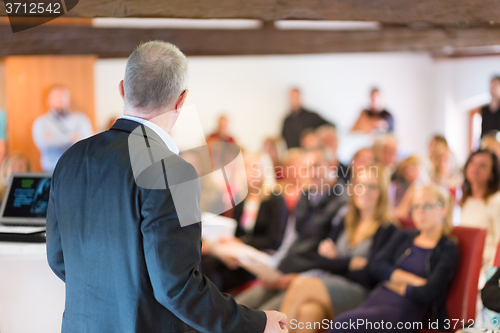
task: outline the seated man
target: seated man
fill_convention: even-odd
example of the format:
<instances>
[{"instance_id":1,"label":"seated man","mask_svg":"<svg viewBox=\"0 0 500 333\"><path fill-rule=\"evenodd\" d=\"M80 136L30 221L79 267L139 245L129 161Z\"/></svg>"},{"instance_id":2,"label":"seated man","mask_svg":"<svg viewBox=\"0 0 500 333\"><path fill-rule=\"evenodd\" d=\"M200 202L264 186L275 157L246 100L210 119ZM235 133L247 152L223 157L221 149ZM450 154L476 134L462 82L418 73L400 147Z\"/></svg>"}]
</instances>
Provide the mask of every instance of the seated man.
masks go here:
<instances>
[{"instance_id":1,"label":"seated man","mask_svg":"<svg viewBox=\"0 0 500 333\"><path fill-rule=\"evenodd\" d=\"M308 191L302 194L298 202L295 212L295 228L298 235L278 265L278 270L285 274L277 280L272 282L261 279L262 284L245 291L236 297L238 303L257 309L279 309L286 290L291 281L300 273L314 268L316 254L319 243L325 238L331 227L331 220L336 221L347 201L346 191L343 182L335 178L335 173L330 171L331 155L323 148L317 148L309 151L306 155L308 174L310 181Z\"/></svg>"}]
</instances>

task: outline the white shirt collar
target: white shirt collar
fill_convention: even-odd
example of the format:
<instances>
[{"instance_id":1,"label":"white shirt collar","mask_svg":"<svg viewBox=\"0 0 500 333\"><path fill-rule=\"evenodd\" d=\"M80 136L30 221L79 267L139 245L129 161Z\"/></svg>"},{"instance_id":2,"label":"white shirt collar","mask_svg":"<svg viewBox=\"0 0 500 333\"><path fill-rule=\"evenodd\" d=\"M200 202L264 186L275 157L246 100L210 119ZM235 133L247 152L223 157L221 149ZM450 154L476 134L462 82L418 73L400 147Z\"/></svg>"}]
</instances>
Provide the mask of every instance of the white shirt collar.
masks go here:
<instances>
[{"instance_id":1,"label":"white shirt collar","mask_svg":"<svg viewBox=\"0 0 500 333\"><path fill-rule=\"evenodd\" d=\"M179 148L169 134L159 126L147 120L137 117L128 115L124 115L120 118L123 119L134 121L149 127L152 130L162 139L168 148L169 150L178 155L179 153Z\"/></svg>"}]
</instances>

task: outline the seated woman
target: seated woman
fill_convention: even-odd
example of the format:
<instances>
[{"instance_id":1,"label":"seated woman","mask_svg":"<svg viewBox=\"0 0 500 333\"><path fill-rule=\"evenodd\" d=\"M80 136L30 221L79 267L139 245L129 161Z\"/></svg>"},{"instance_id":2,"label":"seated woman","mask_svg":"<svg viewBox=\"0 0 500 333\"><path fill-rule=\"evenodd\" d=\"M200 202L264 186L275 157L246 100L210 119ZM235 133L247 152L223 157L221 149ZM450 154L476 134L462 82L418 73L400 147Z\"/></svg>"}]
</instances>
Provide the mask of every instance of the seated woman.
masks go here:
<instances>
[{"instance_id":1,"label":"seated woman","mask_svg":"<svg viewBox=\"0 0 500 333\"><path fill-rule=\"evenodd\" d=\"M360 305L376 283L370 276L366 266L390 238L396 229L389 221L388 210L387 178L381 169L367 168L368 172L358 175L354 182L352 190L354 194L351 198L348 206L348 210L343 220L331 230L330 237L323 241L318 248L317 263L318 270L313 270L305 273L293 281L286 294L281 309L290 319L295 319L299 322L316 322L326 318L333 319L333 316L355 308ZM304 332L300 329L295 329L292 321L288 329L293 332ZM306 332L320 331L310 329Z\"/></svg>"},{"instance_id":2,"label":"seated woman","mask_svg":"<svg viewBox=\"0 0 500 333\"><path fill-rule=\"evenodd\" d=\"M275 194L263 182L264 175L260 161L260 156L256 154L246 154L244 159L248 186L248 194L244 201L235 206L232 217L238 222L235 238L221 240L221 242L242 242L259 250L269 252L277 250L281 243L287 219L287 209L283 198ZM253 275L239 267L239 262L232 257L216 257L211 255L211 247L214 245L204 241L202 248L202 271L221 291L227 291L254 279Z\"/></svg>"},{"instance_id":3,"label":"seated woman","mask_svg":"<svg viewBox=\"0 0 500 333\"><path fill-rule=\"evenodd\" d=\"M391 204L393 205L394 215L398 218L405 218L410 216L410 210L411 200L415 191L422 186L430 183L430 179L428 170L423 159L417 156L411 156L401 161L396 170L396 179L392 181L390 186L391 200Z\"/></svg>"},{"instance_id":4,"label":"seated woman","mask_svg":"<svg viewBox=\"0 0 500 333\"><path fill-rule=\"evenodd\" d=\"M500 236L500 163L496 155L492 152L488 150L478 150L470 155L464 167L464 181L462 189L462 197L460 201L461 210L460 225L471 227L482 228L487 230L487 234L483 256L483 266L486 267L493 259ZM480 286L484 285L484 274L482 272Z\"/></svg>"},{"instance_id":5,"label":"seated woman","mask_svg":"<svg viewBox=\"0 0 500 333\"><path fill-rule=\"evenodd\" d=\"M412 218L418 230L405 230L399 231L369 265L370 272L382 283L372 292L361 306L354 310L344 313L337 318L332 332L381 332L381 327L375 327L383 322L387 330L390 326L400 332L417 332L416 322L423 328L428 328L426 316L430 315L432 321L439 320L439 330L443 330L447 317L445 302L448 291L459 265L459 250L457 244L449 236L452 229L452 212L449 194L446 190L436 185L429 185L416 191L412 200ZM359 322L358 319L371 324L349 327L349 321Z\"/></svg>"}]
</instances>

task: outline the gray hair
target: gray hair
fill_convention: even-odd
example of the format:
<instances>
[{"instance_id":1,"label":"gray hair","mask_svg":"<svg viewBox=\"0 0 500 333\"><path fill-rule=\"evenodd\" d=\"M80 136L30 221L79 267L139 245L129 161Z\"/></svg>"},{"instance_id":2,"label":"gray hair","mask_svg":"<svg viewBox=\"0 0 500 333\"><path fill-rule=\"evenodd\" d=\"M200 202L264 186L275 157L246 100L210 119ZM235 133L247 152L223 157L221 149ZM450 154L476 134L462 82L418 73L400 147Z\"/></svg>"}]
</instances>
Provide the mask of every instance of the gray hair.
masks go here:
<instances>
[{"instance_id":1,"label":"gray hair","mask_svg":"<svg viewBox=\"0 0 500 333\"><path fill-rule=\"evenodd\" d=\"M124 81L125 101L125 108L135 108L148 113L168 111L167 108L172 107L186 87L188 65L186 57L177 47L172 44L161 41L148 41L150 42L140 44L137 48L130 56L127 62Z\"/></svg>"}]
</instances>

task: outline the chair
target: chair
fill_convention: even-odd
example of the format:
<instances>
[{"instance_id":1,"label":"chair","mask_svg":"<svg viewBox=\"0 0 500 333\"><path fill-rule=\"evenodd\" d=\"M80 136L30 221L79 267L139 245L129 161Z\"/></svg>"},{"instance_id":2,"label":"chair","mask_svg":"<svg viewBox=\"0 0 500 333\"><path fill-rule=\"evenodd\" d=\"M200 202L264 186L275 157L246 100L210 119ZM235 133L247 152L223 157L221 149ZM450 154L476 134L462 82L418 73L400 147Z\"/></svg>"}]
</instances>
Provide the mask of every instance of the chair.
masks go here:
<instances>
[{"instance_id":1,"label":"chair","mask_svg":"<svg viewBox=\"0 0 500 333\"><path fill-rule=\"evenodd\" d=\"M497 245L497 249L496 254L494 260L493 266L498 267L500 267L500 241Z\"/></svg>"},{"instance_id":2,"label":"chair","mask_svg":"<svg viewBox=\"0 0 500 333\"><path fill-rule=\"evenodd\" d=\"M458 226L454 228L452 235L458 239L458 243L460 250L460 264L454 280L448 294L447 303L448 314L452 325L458 320L456 327L452 327L453 332L461 328L462 324L472 324L475 319L476 303L478 292L478 283L486 234L486 229L481 229ZM435 330L423 329L419 333L439 332Z\"/></svg>"},{"instance_id":3,"label":"chair","mask_svg":"<svg viewBox=\"0 0 500 333\"><path fill-rule=\"evenodd\" d=\"M414 229L416 228L411 218L409 217L402 217L398 218L400 224L403 229Z\"/></svg>"}]
</instances>

